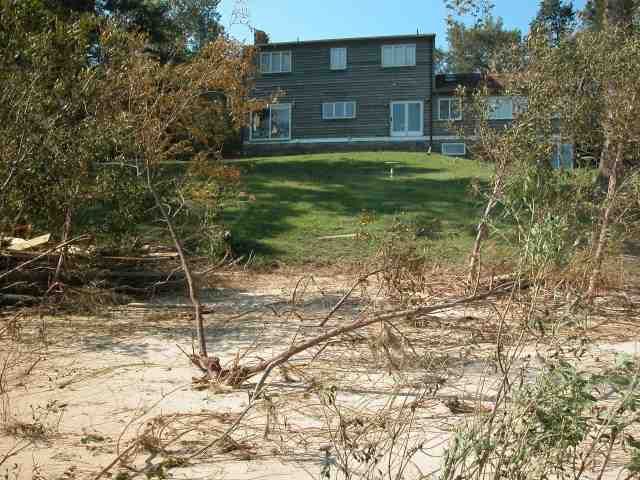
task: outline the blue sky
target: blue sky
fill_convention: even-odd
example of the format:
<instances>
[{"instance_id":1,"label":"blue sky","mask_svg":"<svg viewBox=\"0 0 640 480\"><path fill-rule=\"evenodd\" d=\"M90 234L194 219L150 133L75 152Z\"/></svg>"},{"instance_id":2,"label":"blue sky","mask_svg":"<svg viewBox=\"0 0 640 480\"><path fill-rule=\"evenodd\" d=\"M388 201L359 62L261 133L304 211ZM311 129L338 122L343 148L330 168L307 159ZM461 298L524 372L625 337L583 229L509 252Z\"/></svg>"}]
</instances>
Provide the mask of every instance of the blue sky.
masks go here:
<instances>
[{"instance_id":1,"label":"blue sky","mask_svg":"<svg viewBox=\"0 0 640 480\"><path fill-rule=\"evenodd\" d=\"M283 41L404 34L413 34L418 30L422 33L436 33L438 46L442 47L446 46L445 27L445 20L447 13L443 0L241 0L248 10L252 26L269 32L272 41ZM496 15L503 17L507 28L519 28L526 33L530 22L537 12L539 0L494 0ZM237 0L222 0L221 5L222 20L236 38L251 44L252 36L246 26L229 26L231 19L231 13ZM574 0L575 9L583 7L587 0Z\"/></svg>"}]
</instances>

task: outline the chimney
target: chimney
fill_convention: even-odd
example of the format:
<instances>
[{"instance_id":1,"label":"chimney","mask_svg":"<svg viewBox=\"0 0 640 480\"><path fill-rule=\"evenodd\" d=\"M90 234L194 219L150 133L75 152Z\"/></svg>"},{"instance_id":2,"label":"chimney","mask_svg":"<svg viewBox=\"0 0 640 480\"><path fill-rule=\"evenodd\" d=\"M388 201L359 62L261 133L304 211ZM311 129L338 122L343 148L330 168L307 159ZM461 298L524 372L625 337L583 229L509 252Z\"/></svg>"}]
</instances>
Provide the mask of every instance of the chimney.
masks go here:
<instances>
[{"instance_id":1,"label":"chimney","mask_svg":"<svg viewBox=\"0 0 640 480\"><path fill-rule=\"evenodd\" d=\"M269 42L269 37L267 33L261 30L256 29L254 32L254 45L261 45L268 44Z\"/></svg>"}]
</instances>

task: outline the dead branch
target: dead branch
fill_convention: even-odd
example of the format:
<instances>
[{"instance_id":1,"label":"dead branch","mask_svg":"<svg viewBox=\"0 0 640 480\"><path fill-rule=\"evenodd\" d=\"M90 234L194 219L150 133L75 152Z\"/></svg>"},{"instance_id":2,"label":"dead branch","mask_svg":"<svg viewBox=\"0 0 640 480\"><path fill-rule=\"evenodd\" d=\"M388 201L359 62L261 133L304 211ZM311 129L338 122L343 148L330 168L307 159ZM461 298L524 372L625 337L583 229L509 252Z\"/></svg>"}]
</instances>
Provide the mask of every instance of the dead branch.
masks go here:
<instances>
[{"instance_id":1,"label":"dead branch","mask_svg":"<svg viewBox=\"0 0 640 480\"><path fill-rule=\"evenodd\" d=\"M62 242L55 247L46 251L42 253L14 268L4 273L0 274L0 280L7 277L12 274L19 271L37 261L71 244L81 241L89 239L89 235L81 235L70 240Z\"/></svg>"},{"instance_id":2,"label":"dead branch","mask_svg":"<svg viewBox=\"0 0 640 480\"><path fill-rule=\"evenodd\" d=\"M136 440L126 449L119 455L107 466L96 476L95 476L93 480L99 480L106 474L121 460L127 455L135 448L138 446L138 440Z\"/></svg>"},{"instance_id":3,"label":"dead branch","mask_svg":"<svg viewBox=\"0 0 640 480\"><path fill-rule=\"evenodd\" d=\"M36 304L42 300L37 297L29 295L13 294L0 294L0 306L19 306L32 305Z\"/></svg>"},{"instance_id":4,"label":"dead branch","mask_svg":"<svg viewBox=\"0 0 640 480\"><path fill-rule=\"evenodd\" d=\"M0 458L0 466L2 466L6 461L15 456L27 448L32 445L32 442L29 442L25 444L20 446L16 446L14 447L5 454L3 454Z\"/></svg>"},{"instance_id":5,"label":"dead branch","mask_svg":"<svg viewBox=\"0 0 640 480\"><path fill-rule=\"evenodd\" d=\"M351 295L356 288L370 277L386 270L387 269L380 269L373 272L367 274L358 278L354 283L350 289L331 310L319 325L321 327L325 325L329 320L342 306Z\"/></svg>"},{"instance_id":6,"label":"dead branch","mask_svg":"<svg viewBox=\"0 0 640 480\"><path fill-rule=\"evenodd\" d=\"M238 386L255 375L268 369L272 369L286 362L296 355L315 346L321 345L335 337L358 330L378 322L386 322L400 318L413 317L440 312L483 300L493 296L509 293L519 286L523 288L527 286L524 282L511 282L488 292L430 306L423 306L409 309L394 311L357 320L347 325L334 328L323 334L292 346L286 351L282 353L251 367L236 365L230 368L222 368L217 357L206 358L206 364L201 364L201 368L214 375L215 379L232 386Z\"/></svg>"},{"instance_id":7,"label":"dead branch","mask_svg":"<svg viewBox=\"0 0 640 480\"><path fill-rule=\"evenodd\" d=\"M198 342L199 354L203 359L207 359L207 352L206 341L204 333L204 326L199 297L195 282L182 247L182 245L170 217L166 211L158 194L153 186L151 178L151 169L149 164L147 164L146 172L147 176L147 187L152 194L157 207L162 217L166 224L173 241L180 260L182 269L187 283L189 297L194 309L194 320L196 327Z\"/></svg>"}]
</instances>

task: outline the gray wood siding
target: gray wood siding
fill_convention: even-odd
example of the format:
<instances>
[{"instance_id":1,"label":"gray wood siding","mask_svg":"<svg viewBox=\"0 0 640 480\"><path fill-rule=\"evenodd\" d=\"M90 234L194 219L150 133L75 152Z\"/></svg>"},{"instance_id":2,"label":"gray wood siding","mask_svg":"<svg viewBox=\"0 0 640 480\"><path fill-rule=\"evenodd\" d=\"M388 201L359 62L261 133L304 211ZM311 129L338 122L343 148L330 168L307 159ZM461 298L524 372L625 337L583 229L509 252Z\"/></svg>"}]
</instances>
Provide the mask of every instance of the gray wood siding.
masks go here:
<instances>
[{"instance_id":1,"label":"gray wood siding","mask_svg":"<svg viewBox=\"0 0 640 480\"><path fill-rule=\"evenodd\" d=\"M280 74L258 74L254 93L257 98L268 99L278 91L282 91L279 103L292 103L292 139L363 137L386 137L390 135L390 102L395 101L424 101L424 135L429 136L431 122L430 107L433 73L433 37L417 37L413 40L367 40L298 44L262 47L261 51L292 51L292 72ZM382 45L416 43L416 67L382 68ZM338 101L356 101L356 119L322 120L322 103ZM347 70L335 71L330 70L330 51L331 47L347 47Z\"/></svg>"}]
</instances>

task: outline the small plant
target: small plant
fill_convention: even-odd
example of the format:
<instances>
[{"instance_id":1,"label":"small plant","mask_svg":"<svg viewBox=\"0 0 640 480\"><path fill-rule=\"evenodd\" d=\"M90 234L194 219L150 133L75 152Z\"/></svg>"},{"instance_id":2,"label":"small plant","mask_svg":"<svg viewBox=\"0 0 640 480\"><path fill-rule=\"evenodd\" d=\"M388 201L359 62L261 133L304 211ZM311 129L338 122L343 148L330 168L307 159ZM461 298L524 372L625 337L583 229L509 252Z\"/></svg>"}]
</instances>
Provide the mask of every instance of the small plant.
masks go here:
<instances>
[{"instance_id":1,"label":"small plant","mask_svg":"<svg viewBox=\"0 0 640 480\"><path fill-rule=\"evenodd\" d=\"M583 372L565 361L557 361L548 365L531 384L524 384L518 388L505 387L513 399L488 418L476 418L459 428L446 454L443 472L440 478L450 480L461 478L476 480L493 478L508 479L537 479L552 478L573 480L591 478L591 470L595 469L601 479L615 454L630 449L625 469L631 474L638 469L638 443L631 433L640 426L640 384L637 362L629 356L621 355L616 358L615 365L598 373Z\"/></svg>"}]
</instances>

